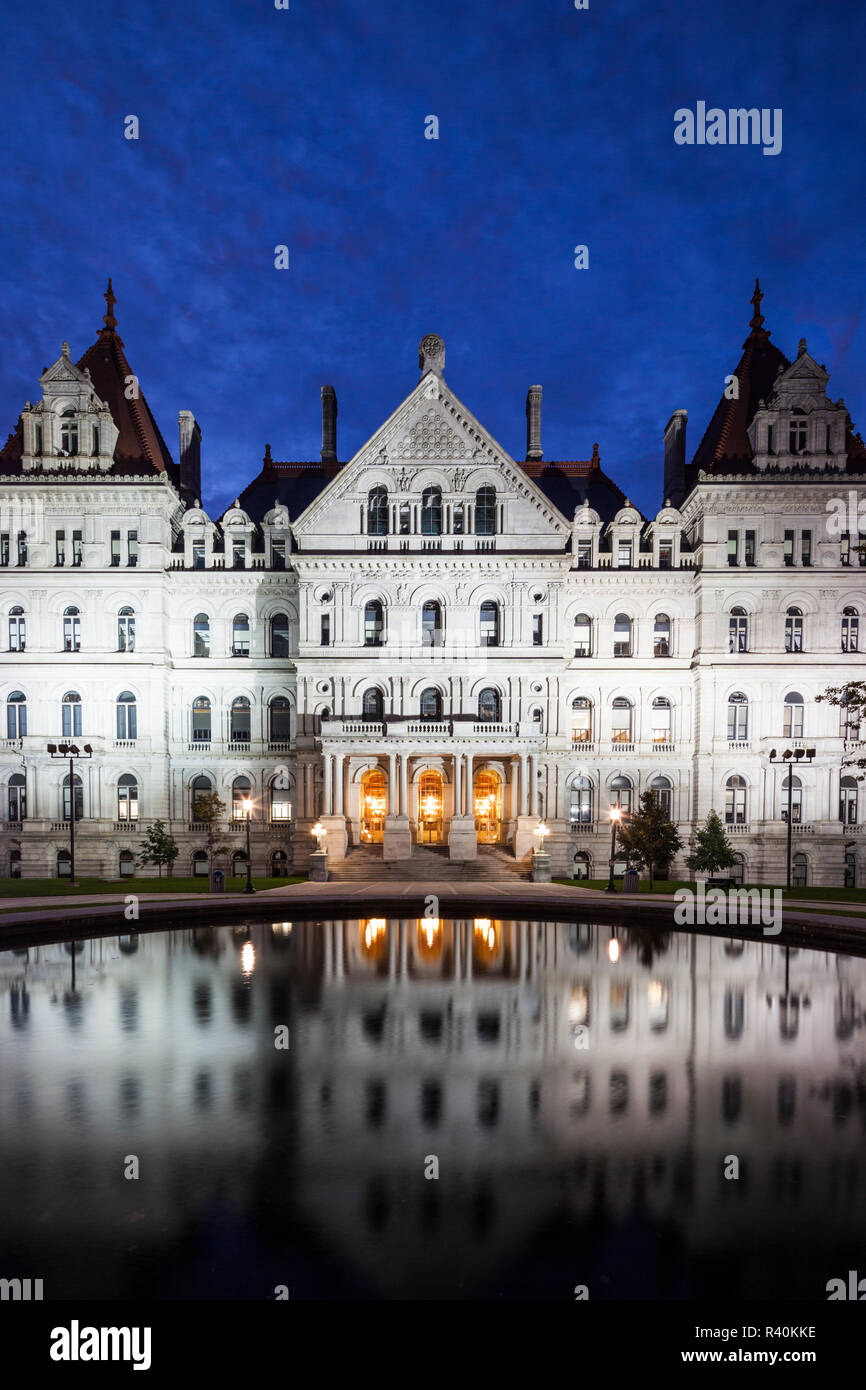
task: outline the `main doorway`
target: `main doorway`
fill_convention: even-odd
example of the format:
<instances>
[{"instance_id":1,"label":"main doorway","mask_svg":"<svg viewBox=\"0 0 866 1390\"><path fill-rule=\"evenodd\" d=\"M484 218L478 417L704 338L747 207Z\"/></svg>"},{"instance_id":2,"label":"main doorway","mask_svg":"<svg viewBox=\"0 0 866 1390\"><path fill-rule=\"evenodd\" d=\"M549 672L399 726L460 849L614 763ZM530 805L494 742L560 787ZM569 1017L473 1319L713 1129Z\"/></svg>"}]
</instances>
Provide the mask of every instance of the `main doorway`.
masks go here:
<instances>
[{"instance_id":1,"label":"main doorway","mask_svg":"<svg viewBox=\"0 0 866 1390\"><path fill-rule=\"evenodd\" d=\"M387 784L383 771L379 769L372 769L363 774L361 791L360 841L365 844L379 843L383 841L385 820L388 807Z\"/></svg>"},{"instance_id":2,"label":"main doorway","mask_svg":"<svg viewBox=\"0 0 866 1390\"><path fill-rule=\"evenodd\" d=\"M418 793L417 838L419 844L441 844L444 839L444 796L442 775L438 772L429 770L422 773L418 781Z\"/></svg>"},{"instance_id":3,"label":"main doorway","mask_svg":"<svg viewBox=\"0 0 866 1390\"><path fill-rule=\"evenodd\" d=\"M499 844L501 837L502 805L502 780L498 773L484 769L476 774L474 788L474 810L476 830L479 843L488 844Z\"/></svg>"}]
</instances>

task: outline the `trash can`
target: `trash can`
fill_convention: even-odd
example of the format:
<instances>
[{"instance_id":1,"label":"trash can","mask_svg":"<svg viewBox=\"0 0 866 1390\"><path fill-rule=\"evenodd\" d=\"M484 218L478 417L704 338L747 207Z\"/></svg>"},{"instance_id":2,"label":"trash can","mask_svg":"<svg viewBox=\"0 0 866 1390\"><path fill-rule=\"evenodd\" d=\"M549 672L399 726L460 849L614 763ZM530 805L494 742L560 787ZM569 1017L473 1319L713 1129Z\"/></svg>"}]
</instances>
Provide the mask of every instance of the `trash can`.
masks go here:
<instances>
[{"instance_id":1,"label":"trash can","mask_svg":"<svg viewBox=\"0 0 866 1390\"><path fill-rule=\"evenodd\" d=\"M638 871L633 868L628 868L625 872L623 882L623 892L630 893L638 893L640 881Z\"/></svg>"},{"instance_id":2,"label":"trash can","mask_svg":"<svg viewBox=\"0 0 866 1390\"><path fill-rule=\"evenodd\" d=\"M211 876L211 893L225 893L225 875L223 870L219 869L214 869Z\"/></svg>"}]
</instances>

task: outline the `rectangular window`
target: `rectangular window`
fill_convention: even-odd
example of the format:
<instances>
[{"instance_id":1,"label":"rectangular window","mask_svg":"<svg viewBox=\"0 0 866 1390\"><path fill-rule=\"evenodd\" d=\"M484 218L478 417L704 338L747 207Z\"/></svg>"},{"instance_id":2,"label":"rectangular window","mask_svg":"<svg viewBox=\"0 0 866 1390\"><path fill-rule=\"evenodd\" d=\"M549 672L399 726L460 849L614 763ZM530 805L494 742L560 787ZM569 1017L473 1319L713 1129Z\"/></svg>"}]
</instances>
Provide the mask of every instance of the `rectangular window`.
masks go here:
<instances>
[{"instance_id":1,"label":"rectangular window","mask_svg":"<svg viewBox=\"0 0 866 1390\"><path fill-rule=\"evenodd\" d=\"M17 537L17 562L18 566L26 566L27 562L27 537L25 531L19 531Z\"/></svg>"},{"instance_id":2,"label":"rectangular window","mask_svg":"<svg viewBox=\"0 0 866 1390\"><path fill-rule=\"evenodd\" d=\"M136 567L138 563L139 551L138 534L137 530L130 530L127 534L128 567Z\"/></svg>"},{"instance_id":3,"label":"rectangular window","mask_svg":"<svg viewBox=\"0 0 866 1390\"><path fill-rule=\"evenodd\" d=\"M111 567L119 567L121 556L120 549L120 530L112 530L110 534L110 563Z\"/></svg>"},{"instance_id":4,"label":"rectangular window","mask_svg":"<svg viewBox=\"0 0 866 1390\"><path fill-rule=\"evenodd\" d=\"M72 565L79 568L83 562L83 535L81 530L74 530L72 534Z\"/></svg>"},{"instance_id":5,"label":"rectangular window","mask_svg":"<svg viewBox=\"0 0 866 1390\"><path fill-rule=\"evenodd\" d=\"M851 546L849 533L845 532L840 536L840 560L842 565L846 566L851 564Z\"/></svg>"},{"instance_id":6,"label":"rectangular window","mask_svg":"<svg viewBox=\"0 0 866 1390\"><path fill-rule=\"evenodd\" d=\"M745 530L744 558L745 565L749 567L754 567L756 563L756 532L753 530Z\"/></svg>"},{"instance_id":7,"label":"rectangular window","mask_svg":"<svg viewBox=\"0 0 866 1390\"><path fill-rule=\"evenodd\" d=\"M464 535L464 509L463 504L455 504L452 517L452 533L455 535Z\"/></svg>"},{"instance_id":8,"label":"rectangular window","mask_svg":"<svg viewBox=\"0 0 866 1390\"><path fill-rule=\"evenodd\" d=\"M536 647L543 645L543 615L539 614L534 614L532 622L532 645Z\"/></svg>"},{"instance_id":9,"label":"rectangular window","mask_svg":"<svg viewBox=\"0 0 866 1390\"><path fill-rule=\"evenodd\" d=\"M665 541L660 541L659 548L659 568L665 570L670 570L673 565L673 542L669 540Z\"/></svg>"},{"instance_id":10,"label":"rectangular window","mask_svg":"<svg viewBox=\"0 0 866 1390\"><path fill-rule=\"evenodd\" d=\"M786 529L784 533L784 565L790 567L794 565L794 553L795 531Z\"/></svg>"},{"instance_id":11,"label":"rectangular window","mask_svg":"<svg viewBox=\"0 0 866 1390\"><path fill-rule=\"evenodd\" d=\"M7 531L0 535L0 566L9 566L10 560L10 535Z\"/></svg>"},{"instance_id":12,"label":"rectangular window","mask_svg":"<svg viewBox=\"0 0 866 1390\"><path fill-rule=\"evenodd\" d=\"M194 540L192 543L192 568L202 571L205 567L205 542L202 540Z\"/></svg>"},{"instance_id":13,"label":"rectangular window","mask_svg":"<svg viewBox=\"0 0 866 1390\"><path fill-rule=\"evenodd\" d=\"M411 532L411 521L410 504L402 503L399 509L399 535L409 535Z\"/></svg>"},{"instance_id":14,"label":"rectangular window","mask_svg":"<svg viewBox=\"0 0 866 1390\"><path fill-rule=\"evenodd\" d=\"M578 540L577 563L577 569L590 569L592 564L592 540Z\"/></svg>"},{"instance_id":15,"label":"rectangular window","mask_svg":"<svg viewBox=\"0 0 866 1390\"><path fill-rule=\"evenodd\" d=\"M286 554L285 541L273 541L271 549L271 561L273 569L281 570L285 570L286 566Z\"/></svg>"},{"instance_id":16,"label":"rectangular window","mask_svg":"<svg viewBox=\"0 0 866 1390\"><path fill-rule=\"evenodd\" d=\"M321 617L321 630L320 645L325 646L330 646L330 614L323 614Z\"/></svg>"},{"instance_id":17,"label":"rectangular window","mask_svg":"<svg viewBox=\"0 0 866 1390\"><path fill-rule=\"evenodd\" d=\"M729 530L727 542L727 562L729 566L737 566L739 562L739 533L735 530Z\"/></svg>"},{"instance_id":18,"label":"rectangular window","mask_svg":"<svg viewBox=\"0 0 866 1390\"><path fill-rule=\"evenodd\" d=\"M807 567L811 567L812 539L812 533L808 530L804 530L801 534L801 565Z\"/></svg>"},{"instance_id":19,"label":"rectangular window","mask_svg":"<svg viewBox=\"0 0 866 1390\"><path fill-rule=\"evenodd\" d=\"M630 568L632 561L632 545L630 541L621 540L618 542L617 557L617 563L619 568Z\"/></svg>"},{"instance_id":20,"label":"rectangular window","mask_svg":"<svg viewBox=\"0 0 866 1390\"><path fill-rule=\"evenodd\" d=\"M55 531L55 566L62 567L65 563L65 532L61 530Z\"/></svg>"},{"instance_id":21,"label":"rectangular window","mask_svg":"<svg viewBox=\"0 0 866 1390\"><path fill-rule=\"evenodd\" d=\"M241 569L245 568L245 553L246 549L245 542L236 540L232 542L232 567L235 569Z\"/></svg>"}]
</instances>

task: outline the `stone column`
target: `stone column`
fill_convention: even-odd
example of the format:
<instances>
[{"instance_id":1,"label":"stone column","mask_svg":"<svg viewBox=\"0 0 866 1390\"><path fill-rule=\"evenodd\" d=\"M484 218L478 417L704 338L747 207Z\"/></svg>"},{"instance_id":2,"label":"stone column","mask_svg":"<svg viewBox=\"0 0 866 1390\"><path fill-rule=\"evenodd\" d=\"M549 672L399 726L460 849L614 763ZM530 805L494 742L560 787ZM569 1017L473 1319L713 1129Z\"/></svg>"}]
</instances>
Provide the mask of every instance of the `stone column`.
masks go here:
<instances>
[{"instance_id":1,"label":"stone column","mask_svg":"<svg viewBox=\"0 0 866 1390\"><path fill-rule=\"evenodd\" d=\"M333 755L327 752L323 754L324 768L323 799L323 815L329 816L333 815Z\"/></svg>"},{"instance_id":2,"label":"stone column","mask_svg":"<svg viewBox=\"0 0 866 1390\"><path fill-rule=\"evenodd\" d=\"M400 809L399 814L407 818L409 814L408 791L408 754L402 751L399 755Z\"/></svg>"},{"instance_id":3,"label":"stone column","mask_svg":"<svg viewBox=\"0 0 866 1390\"><path fill-rule=\"evenodd\" d=\"M397 754L390 750L388 754L389 762L388 811L390 817L399 815L399 790L397 778Z\"/></svg>"},{"instance_id":4,"label":"stone column","mask_svg":"<svg viewBox=\"0 0 866 1390\"><path fill-rule=\"evenodd\" d=\"M344 755L341 753L334 755L335 771L335 798L334 813L339 816L344 814Z\"/></svg>"},{"instance_id":5,"label":"stone column","mask_svg":"<svg viewBox=\"0 0 866 1390\"><path fill-rule=\"evenodd\" d=\"M528 805L528 774L527 767L528 759L526 753L520 753L520 760L519 788L518 807L518 815L522 816L530 813L530 809Z\"/></svg>"},{"instance_id":6,"label":"stone column","mask_svg":"<svg viewBox=\"0 0 866 1390\"><path fill-rule=\"evenodd\" d=\"M461 766L462 758L462 754L458 752L454 754L453 761L454 770L453 785L453 815L458 817L462 815L462 770Z\"/></svg>"}]
</instances>

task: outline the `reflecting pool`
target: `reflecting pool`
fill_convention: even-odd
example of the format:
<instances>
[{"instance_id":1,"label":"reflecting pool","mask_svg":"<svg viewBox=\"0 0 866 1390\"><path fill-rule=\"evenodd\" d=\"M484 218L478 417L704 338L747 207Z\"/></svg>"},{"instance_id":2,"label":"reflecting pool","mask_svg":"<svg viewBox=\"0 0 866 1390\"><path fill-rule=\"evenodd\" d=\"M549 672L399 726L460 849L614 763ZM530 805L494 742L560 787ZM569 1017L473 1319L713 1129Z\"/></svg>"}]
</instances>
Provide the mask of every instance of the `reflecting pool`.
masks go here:
<instances>
[{"instance_id":1,"label":"reflecting pool","mask_svg":"<svg viewBox=\"0 0 866 1390\"><path fill-rule=\"evenodd\" d=\"M0 952L0 1277L42 1278L45 1298L273 1298L280 1287L292 1298L571 1298L581 1285L591 1298L824 1298L828 1279L865 1270L866 960L772 944L602 926L518 921L373 918L145 933Z\"/></svg>"}]
</instances>

